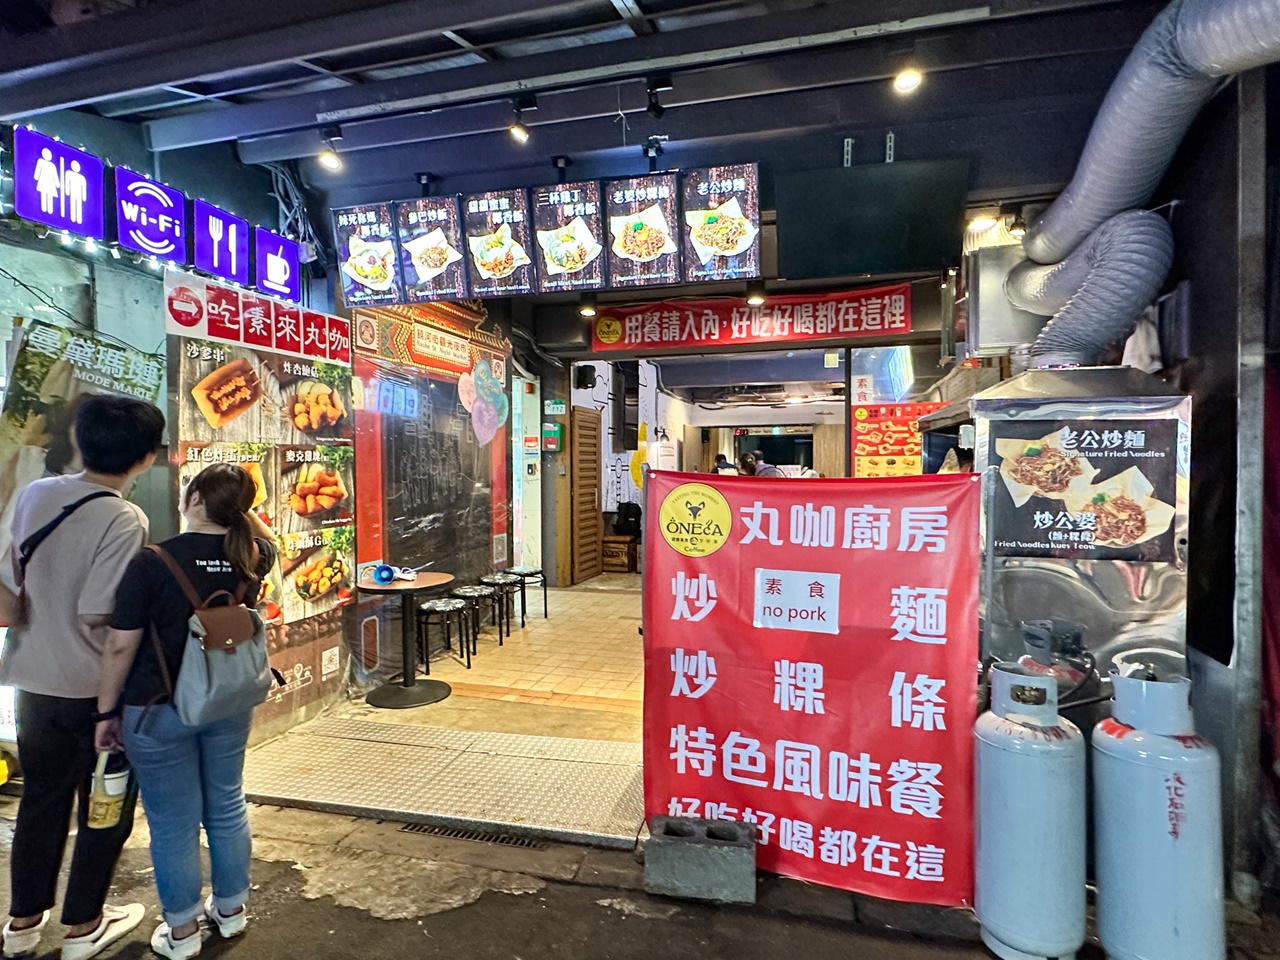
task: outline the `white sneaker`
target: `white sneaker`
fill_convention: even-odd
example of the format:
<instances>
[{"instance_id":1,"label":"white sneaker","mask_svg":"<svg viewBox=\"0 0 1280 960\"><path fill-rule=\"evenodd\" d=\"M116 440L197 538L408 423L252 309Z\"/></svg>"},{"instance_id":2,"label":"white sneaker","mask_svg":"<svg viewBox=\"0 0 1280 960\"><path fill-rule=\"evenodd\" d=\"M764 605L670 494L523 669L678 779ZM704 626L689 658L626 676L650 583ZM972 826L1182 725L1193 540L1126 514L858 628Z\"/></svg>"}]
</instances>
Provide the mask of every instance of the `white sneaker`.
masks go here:
<instances>
[{"instance_id":1,"label":"white sneaker","mask_svg":"<svg viewBox=\"0 0 1280 960\"><path fill-rule=\"evenodd\" d=\"M49 912L45 911L37 924L31 927L13 931L11 922L5 924L3 931L3 956L7 958L18 957L34 953L38 947L45 927L49 918Z\"/></svg>"},{"instance_id":2,"label":"white sneaker","mask_svg":"<svg viewBox=\"0 0 1280 960\"><path fill-rule=\"evenodd\" d=\"M163 921L153 934L150 943L152 950L159 955L170 960L189 960L199 955L202 945L202 933L199 929L193 934L187 937L174 940L170 926Z\"/></svg>"},{"instance_id":3,"label":"white sneaker","mask_svg":"<svg viewBox=\"0 0 1280 960\"><path fill-rule=\"evenodd\" d=\"M120 907L106 905L103 909L103 917L97 929L90 934L78 937L67 937L64 941L61 953L62 960L87 960L128 934L139 925L145 915L145 909L142 904L133 903Z\"/></svg>"},{"instance_id":4,"label":"white sneaker","mask_svg":"<svg viewBox=\"0 0 1280 960\"><path fill-rule=\"evenodd\" d=\"M247 924L247 908L243 908L236 914L227 917L215 908L212 895L205 901L205 913L211 924L223 939L230 939L238 936L245 931Z\"/></svg>"}]
</instances>

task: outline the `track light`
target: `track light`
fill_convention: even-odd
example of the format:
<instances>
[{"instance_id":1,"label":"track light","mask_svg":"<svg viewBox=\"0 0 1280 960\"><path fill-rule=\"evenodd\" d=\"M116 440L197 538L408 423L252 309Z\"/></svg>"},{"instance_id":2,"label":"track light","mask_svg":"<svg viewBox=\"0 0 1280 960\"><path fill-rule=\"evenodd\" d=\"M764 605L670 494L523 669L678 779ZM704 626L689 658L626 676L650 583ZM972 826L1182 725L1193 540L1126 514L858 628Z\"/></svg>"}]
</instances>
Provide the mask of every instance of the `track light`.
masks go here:
<instances>
[{"instance_id":1,"label":"track light","mask_svg":"<svg viewBox=\"0 0 1280 960\"><path fill-rule=\"evenodd\" d=\"M336 126L323 128L320 133L325 149L318 154L317 161L321 167L331 172L340 172L344 166L344 162L334 143L343 140L341 128Z\"/></svg>"},{"instance_id":2,"label":"track light","mask_svg":"<svg viewBox=\"0 0 1280 960\"><path fill-rule=\"evenodd\" d=\"M580 298L578 309L579 315L585 318L595 317L597 314L597 297L595 293L583 293Z\"/></svg>"},{"instance_id":3,"label":"track light","mask_svg":"<svg viewBox=\"0 0 1280 960\"><path fill-rule=\"evenodd\" d=\"M756 280L748 283L746 291L745 301L748 305L755 306L763 305L766 301L766 288L763 280Z\"/></svg>"},{"instance_id":4,"label":"track light","mask_svg":"<svg viewBox=\"0 0 1280 960\"><path fill-rule=\"evenodd\" d=\"M649 81L647 87L647 113L656 120L661 120L667 109L659 102L659 93L673 89L670 77L656 77Z\"/></svg>"},{"instance_id":5,"label":"track light","mask_svg":"<svg viewBox=\"0 0 1280 960\"><path fill-rule=\"evenodd\" d=\"M913 92L921 86L923 81L923 74L916 68L905 68L896 75L893 81L893 88L895 92L906 95Z\"/></svg>"},{"instance_id":6,"label":"track light","mask_svg":"<svg viewBox=\"0 0 1280 960\"><path fill-rule=\"evenodd\" d=\"M522 144L527 143L531 135L529 128L523 123L523 112L527 110L537 110L536 98L532 96L517 98L514 102L514 120L508 129L513 139Z\"/></svg>"},{"instance_id":7,"label":"track light","mask_svg":"<svg viewBox=\"0 0 1280 960\"><path fill-rule=\"evenodd\" d=\"M1013 218L1008 229L1009 233L1014 239L1021 240L1026 236L1027 228L1025 221L1019 214Z\"/></svg>"}]
</instances>

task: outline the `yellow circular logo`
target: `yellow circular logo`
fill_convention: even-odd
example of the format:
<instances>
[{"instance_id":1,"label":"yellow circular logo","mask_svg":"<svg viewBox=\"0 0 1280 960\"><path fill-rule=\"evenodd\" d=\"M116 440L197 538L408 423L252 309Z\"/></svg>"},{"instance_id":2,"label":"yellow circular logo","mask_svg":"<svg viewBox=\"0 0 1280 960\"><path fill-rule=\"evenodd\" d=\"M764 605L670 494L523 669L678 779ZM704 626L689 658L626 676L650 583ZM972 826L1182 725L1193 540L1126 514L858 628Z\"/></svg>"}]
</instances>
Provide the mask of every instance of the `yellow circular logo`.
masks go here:
<instances>
[{"instance_id":1,"label":"yellow circular logo","mask_svg":"<svg viewBox=\"0 0 1280 960\"><path fill-rule=\"evenodd\" d=\"M664 539L674 549L686 557L703 557L711 555L723 546L729 537L732 520L732 511L725 497L712 487L701 483L690 483L679 486L666 496L660 507L659 519Z\"/></svg>"},{"instance_id":2,"label":"yellow circular logo","mask_svg":"<svg viewBox=\"0 0 1280 960\"><path fill-rule=\"evenodd\" d=\"M603 343L612 345L622 337L623 331L622 323L615 317L602 316L596 321L596 335L598 340Z\"/></svg>"},{"instance_id":3,"label":"yellow circular logo","mask_svg":"<svg viewBox=\"0 0 1280 960\"><path fill-rule=\"evenodd\" d=\"M855 418L859 420L864 420L869 416L869 411L864 407L859 407L855 409Z\"/></svg>"}]
</instances>

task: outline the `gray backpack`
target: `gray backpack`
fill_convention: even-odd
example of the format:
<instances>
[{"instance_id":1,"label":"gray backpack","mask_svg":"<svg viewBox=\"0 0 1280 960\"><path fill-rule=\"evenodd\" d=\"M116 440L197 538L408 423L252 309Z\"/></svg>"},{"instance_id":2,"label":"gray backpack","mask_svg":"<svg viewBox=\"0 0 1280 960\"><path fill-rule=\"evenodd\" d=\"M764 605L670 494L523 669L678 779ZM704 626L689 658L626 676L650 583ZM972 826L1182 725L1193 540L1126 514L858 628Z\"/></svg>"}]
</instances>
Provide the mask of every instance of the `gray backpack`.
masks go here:
<instances>
[{"instance_id":1,"label":"gray backpack","mask_svg":"<svg viewBox=\"0 0 1280 960\"><path fill-rule=\"evenodd\" d=\"M154 627L151 632L162 675L180 720L188 726L201 726L254 708L266 700L273 678L268 659L265 626L257 612L244 603L251 581L244 581L235 593L220 589L202 600L184 571L169 553L157 545L147 547L162 559L194 607L177 682L173 683L159 637ZM215 605L223 597L228 602Z\"/></svg>"}]
</instances>

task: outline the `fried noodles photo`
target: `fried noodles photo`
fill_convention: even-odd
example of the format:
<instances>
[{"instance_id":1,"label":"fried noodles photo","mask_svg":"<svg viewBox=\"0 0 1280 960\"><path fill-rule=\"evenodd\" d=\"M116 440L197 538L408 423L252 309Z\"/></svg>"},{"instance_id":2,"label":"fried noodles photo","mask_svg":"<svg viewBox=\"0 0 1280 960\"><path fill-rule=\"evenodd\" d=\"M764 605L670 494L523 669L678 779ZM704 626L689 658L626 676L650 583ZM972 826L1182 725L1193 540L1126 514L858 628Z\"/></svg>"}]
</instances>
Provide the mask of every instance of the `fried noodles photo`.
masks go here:
<instances>
[{"instance_id":1,"label":"fried noodles photo","mask_svg":"<svg viewBox=\"0 0 1280 960\"><path fill-rule=\"evenodd\" d=\"M1096 515L1095 540L1120 546L1129 546L1137 543L1146 535L1148 525L1146 512L1136 501L1125 495L1110 496L1098 493L1081 511Z\"/></svg>"},{"instance_id":2,"label":"fried noodles photo","mask_svg":"<svg viewBox=\"0 0 1280 960\"><path fill-rule=\"evenodd\" d=\"M635 260L643 262L654 260L662 254L667 242L667 235L644 221L637 220L627 226L620 238L620 246L625 255Z\"/></svg>"},{"instance_id":3,"label":"fried noodles photo","mask_svg":"<svg viewBox=\"0 0 1280 960\"><path fill-rule=\"evenodd\" d=\"M1050 445L1038 446L1028 446L1023 454L1011 463L1008 470L1010 476L1017 482L1047 494L1061 493L1066 491L1072 480L1082 475L1083 471L1079 458L1066 456L1057 448Z\"/></svg>"}]
</instances>

